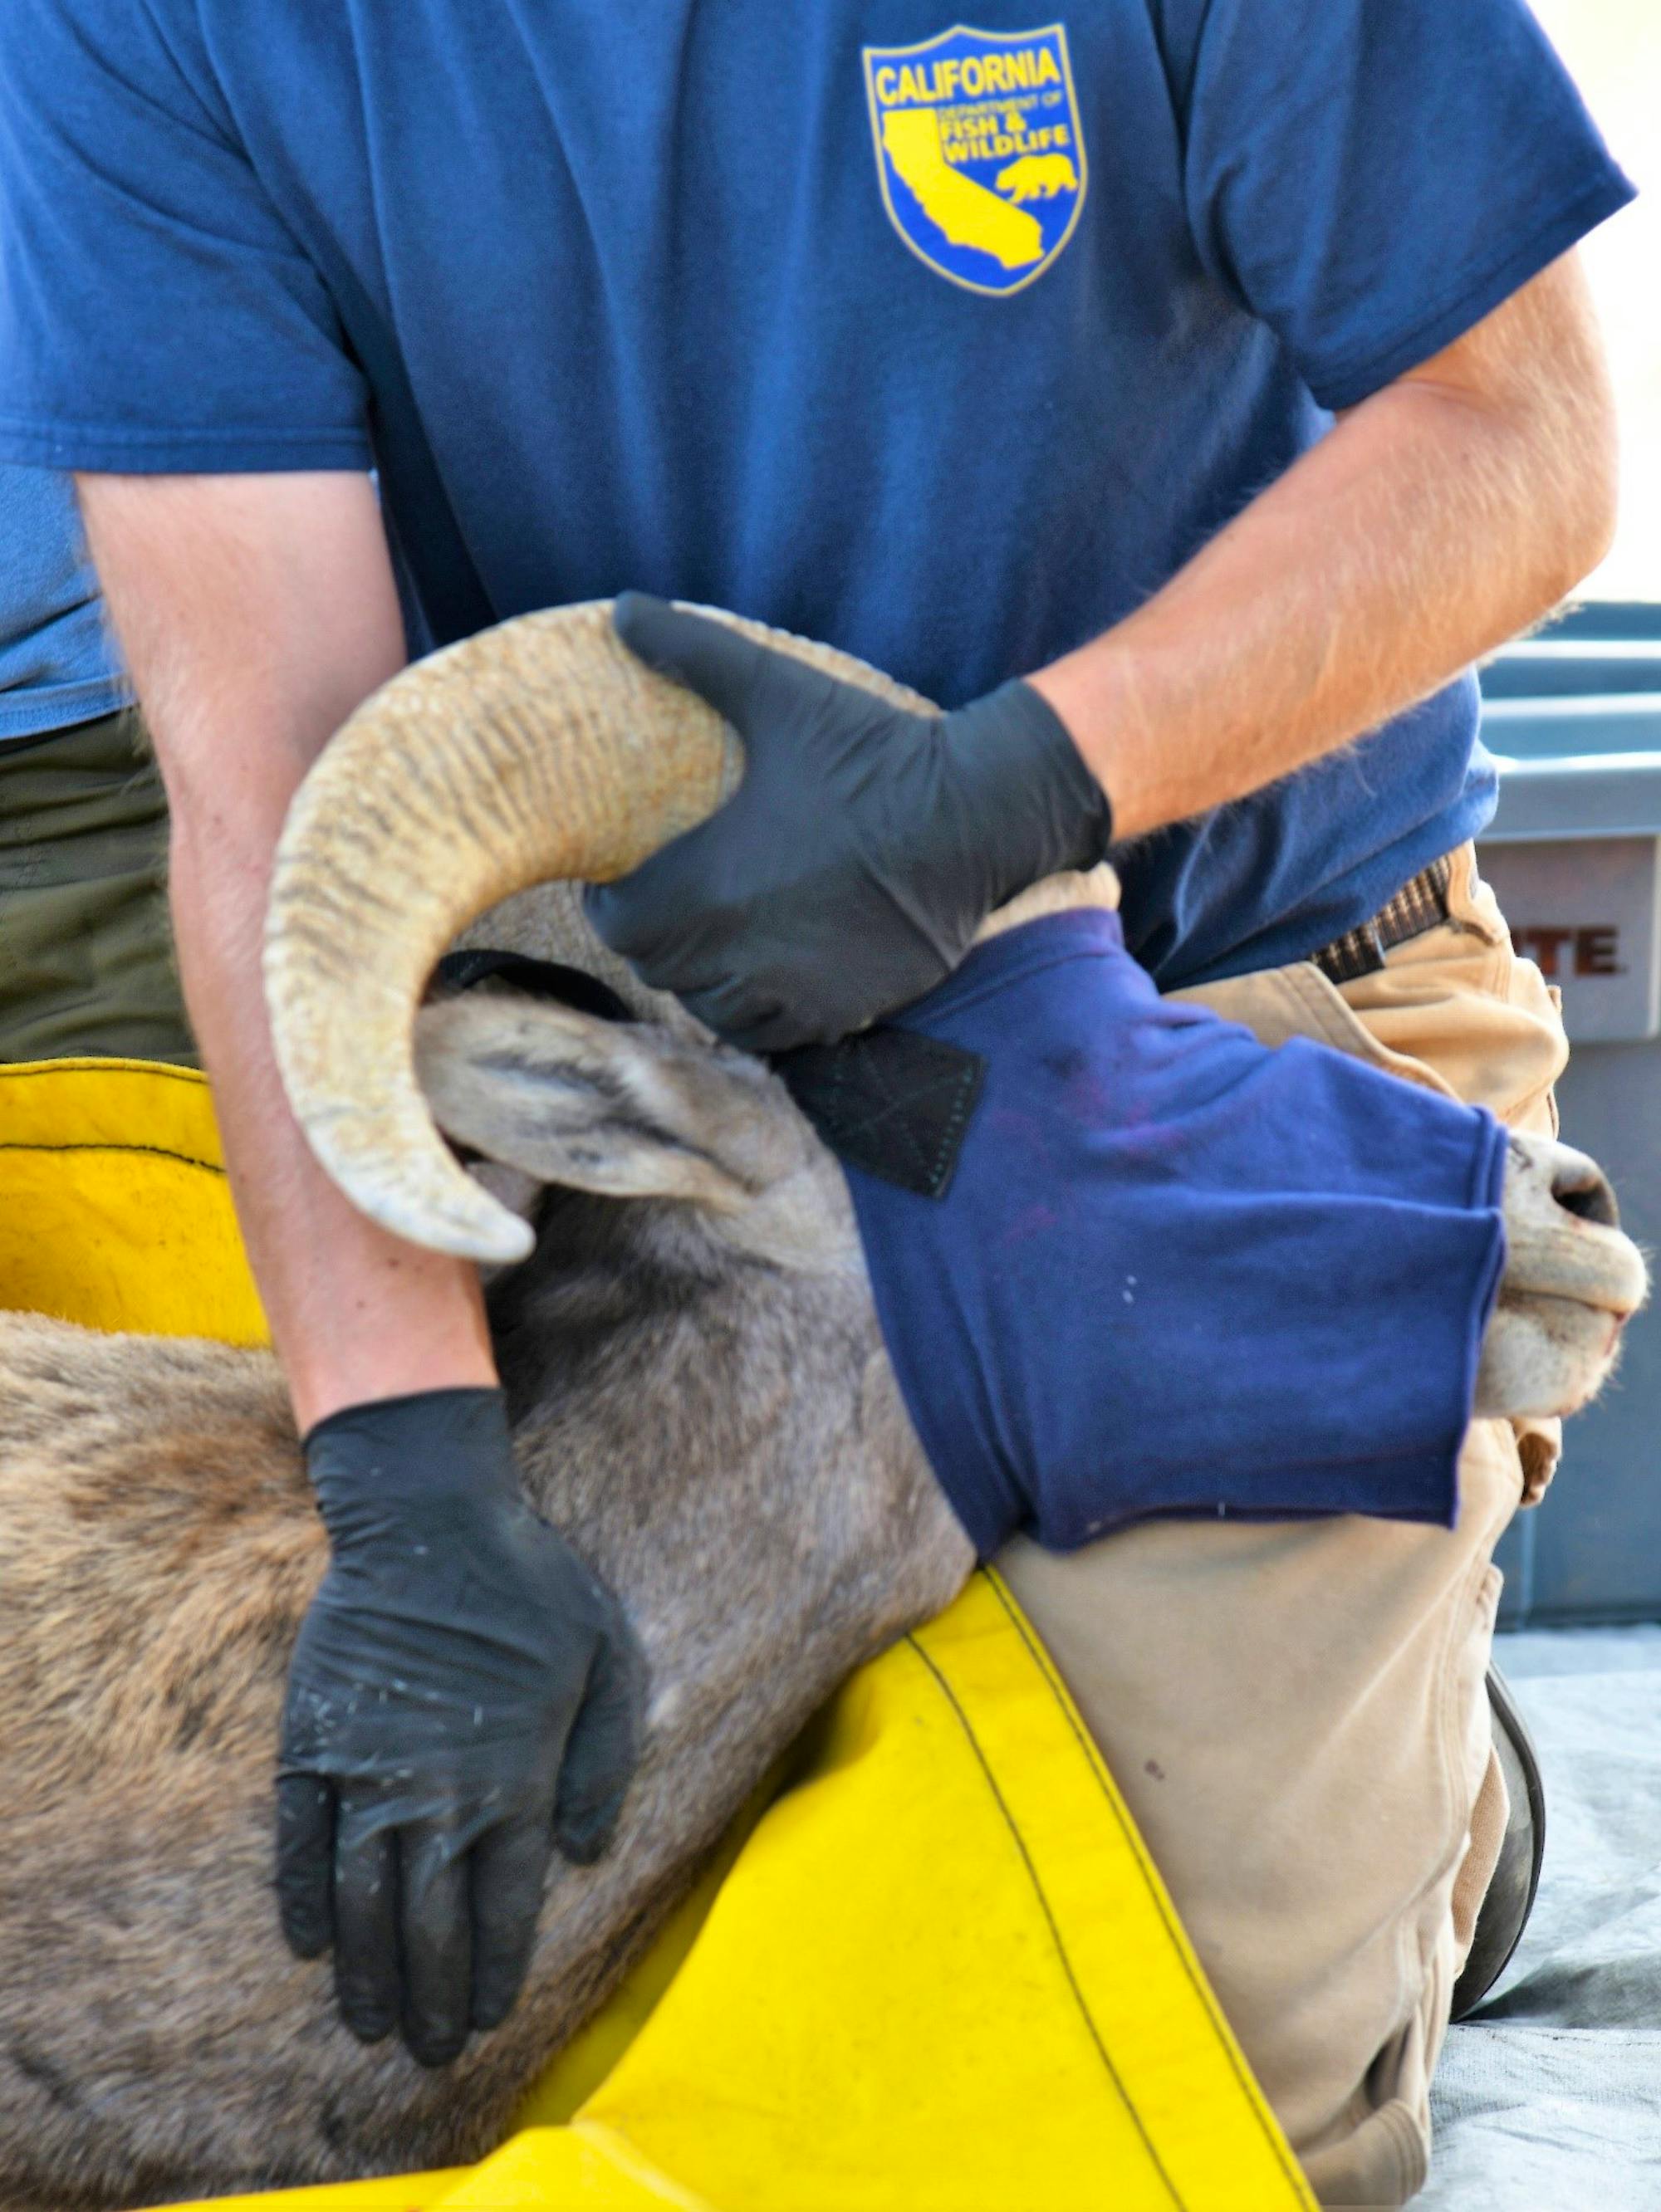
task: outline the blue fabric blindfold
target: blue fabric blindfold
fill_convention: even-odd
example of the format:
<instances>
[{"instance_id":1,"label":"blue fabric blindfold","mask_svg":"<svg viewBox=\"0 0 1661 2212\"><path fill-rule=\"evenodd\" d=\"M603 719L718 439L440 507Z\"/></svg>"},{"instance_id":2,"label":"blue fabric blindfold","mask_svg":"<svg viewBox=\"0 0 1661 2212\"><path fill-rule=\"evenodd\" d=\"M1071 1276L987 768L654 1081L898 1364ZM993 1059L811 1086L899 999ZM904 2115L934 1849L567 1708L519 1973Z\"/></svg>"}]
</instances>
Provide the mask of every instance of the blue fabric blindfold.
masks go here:
<instances>
[{"instance_id":1,"label":"blue fabric blindfold","mask_svg":"<svg viewBox=\"0 0 1661 2212\"><path fill-rule=\"evenodd\" d=\"M1494 1119L1302 1039L1273 1050L1202 1007L1165 1001L1125 951L1116 915L1077 910L1031 923L977 948L951 980L887 1025L980 1057L982 1084L943 1196L902 1188L844 1158L882 1328L910 1415L938 1478L982 1556L1022 1528L1051 1548L1069 1549L1148 1516L1292 1517L1357 1512L1451 1526L1457 1507L1457 1462L1503 1261L1504 1133Z\"/></svg>"}]
</instances>

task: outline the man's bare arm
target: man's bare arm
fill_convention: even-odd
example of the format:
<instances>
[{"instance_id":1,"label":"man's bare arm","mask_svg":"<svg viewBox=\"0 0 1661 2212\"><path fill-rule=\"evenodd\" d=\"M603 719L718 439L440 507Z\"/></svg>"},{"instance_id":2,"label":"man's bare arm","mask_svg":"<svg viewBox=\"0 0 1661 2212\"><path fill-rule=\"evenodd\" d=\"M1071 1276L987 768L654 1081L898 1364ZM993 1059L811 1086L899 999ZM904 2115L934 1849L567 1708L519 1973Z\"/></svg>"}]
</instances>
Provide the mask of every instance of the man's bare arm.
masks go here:
<instances>
[{"instance_id":1,"label":"man's bare arm","mask_svg":"<svg viewBox=\"0 0 1661 2212\"><path fill-rule=\"evenodd\" d=\"M269 869L289 801L311 761L356 703L404 662L403 631L377 502L367 477L322 473L271 476L82 477L79 486L92 553L156 744L172 812L172 901L186 1000L212 1081L240 1218L302 1429L342 1407L405 1393L496 1382L474 1269L380 1232L342 1196L316 1164L285 1104L265 1023L260 962Z\"/></svg>"},{"instance_id":2,"label":"man's bare arm","mask_svg":"<svg viewBox=\"0 0 1661 2212\"><path fill-rule=\"evenodd\" d=\"M1579 263L1570 255L1552 266L1451 348L1358 406L1132 617L1030 679L1060 714L1112 802L1116 836L1131 838L1255 790L1345 744L1436 689L1555 605L1603 556L1613 532L1616 460L1613 404L1596 319Z\"/></svg>"}]
</instances>

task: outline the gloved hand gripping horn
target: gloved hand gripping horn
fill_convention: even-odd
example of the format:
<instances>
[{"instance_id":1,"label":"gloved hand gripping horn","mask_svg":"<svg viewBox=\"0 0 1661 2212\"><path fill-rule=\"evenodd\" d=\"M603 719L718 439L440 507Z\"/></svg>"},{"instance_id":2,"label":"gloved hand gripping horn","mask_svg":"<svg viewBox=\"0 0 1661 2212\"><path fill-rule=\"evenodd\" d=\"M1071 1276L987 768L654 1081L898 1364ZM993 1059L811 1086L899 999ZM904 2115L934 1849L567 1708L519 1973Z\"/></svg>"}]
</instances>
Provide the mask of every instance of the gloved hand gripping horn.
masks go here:
<instances>
[{"instance_id":1,"label":"gloved hand gripping horn","mask_svg":"<svg viewBox=\"0 0 1661 2212\"><path fill-rule=\"evenodd\" d=\"M486 1262L524 1258L532 1233L463 1172L439 1134L417 1083L413 1052L415 1014L429 973L459 929L514 890L558 878L604 882L623 874L709 815L736 786L742 759L737 739L703 701L643 666L617 641L607 602L594 602L520 617L416 663L370 697L326 747L295 796L278 847L267 922L264 973L277 1059L290 1104L319 1161L356 1206L386 1229L417 1243ZM725 616L759 640L914 710L926 703L848 655Z\"/></svg>"}]
</instances>

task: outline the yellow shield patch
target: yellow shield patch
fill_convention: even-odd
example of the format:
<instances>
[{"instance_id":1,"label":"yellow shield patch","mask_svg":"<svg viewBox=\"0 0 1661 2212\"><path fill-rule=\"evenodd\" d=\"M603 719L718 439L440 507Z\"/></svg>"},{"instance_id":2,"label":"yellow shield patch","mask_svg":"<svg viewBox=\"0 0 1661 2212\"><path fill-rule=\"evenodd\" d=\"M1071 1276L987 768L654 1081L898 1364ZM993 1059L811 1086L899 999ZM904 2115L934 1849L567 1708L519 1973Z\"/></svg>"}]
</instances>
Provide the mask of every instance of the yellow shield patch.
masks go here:
<instances>
[{"instance_id":1,"label":"yellow shield patch","mask_svg":"<svg viewBox=\"0 0 1661 2212\"><path fill-rule=\"evenodd\" d=\"M1064 25L1023 32L991 33L959 25L915 46L863 50L867 99L884 204L904 244L938 274L968 289L995 296L1018 292L1043 273L1062 252L1077 225L1087 188L1087 166Z\"/></svg>"}]
</instances>

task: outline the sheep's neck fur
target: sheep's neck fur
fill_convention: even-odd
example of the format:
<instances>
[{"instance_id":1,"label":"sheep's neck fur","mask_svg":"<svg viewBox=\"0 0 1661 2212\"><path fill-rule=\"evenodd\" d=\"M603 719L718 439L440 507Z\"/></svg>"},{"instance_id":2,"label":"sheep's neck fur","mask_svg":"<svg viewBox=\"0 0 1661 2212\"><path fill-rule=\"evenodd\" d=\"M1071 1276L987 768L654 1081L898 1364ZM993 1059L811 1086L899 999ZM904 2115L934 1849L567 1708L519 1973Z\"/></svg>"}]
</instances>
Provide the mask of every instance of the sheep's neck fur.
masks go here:
<instances>
[{"instance_id":1,"label":"sheep's neck fur","mask_svg":"<svg viewBox=\"0 0 1661 2212\"><path fill-rule=\"evenodd\" d=\"M337 2023L327 1965L299 1965L283 1950L271 1898L271 1765L288 1650L326 1557L274 1363L266 1356L192 1342L101 1336L20 1316L0 1321L0 1382L9 1413L0 1468L8 1560L0 1639L0 1741L10 1787L8 1850L0 1875L0 2207L108 2207L471 2160L498 2141L527 2081L617 1981L755 1784L824 1698L864 1658L949 1601L970 1565L969 1550L911 1437L857 1272L793 1274L734 1255L688 1207L562 1195L537 1260L494 1285L491 1314L527 1494L617 1588L645 1645L652 1677L645 1753L615 1846L594 1869L558 1869L526 1995L509 2022L445 2075L423 2074L394 2041L365 2050Z\"/></svg>"}]
</instances>

